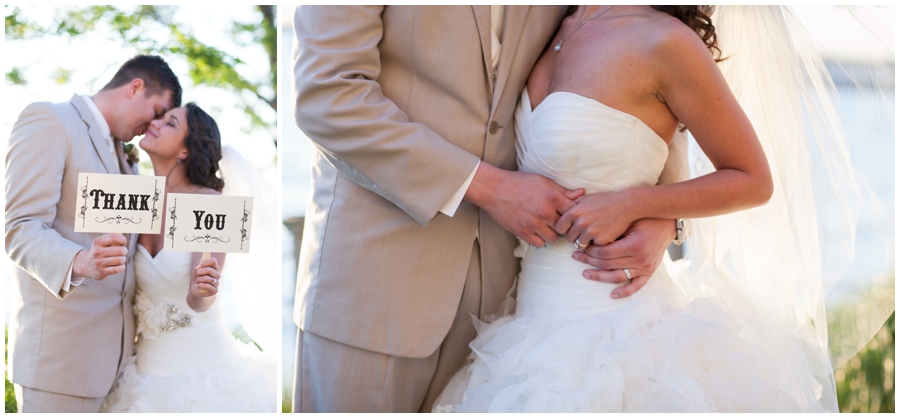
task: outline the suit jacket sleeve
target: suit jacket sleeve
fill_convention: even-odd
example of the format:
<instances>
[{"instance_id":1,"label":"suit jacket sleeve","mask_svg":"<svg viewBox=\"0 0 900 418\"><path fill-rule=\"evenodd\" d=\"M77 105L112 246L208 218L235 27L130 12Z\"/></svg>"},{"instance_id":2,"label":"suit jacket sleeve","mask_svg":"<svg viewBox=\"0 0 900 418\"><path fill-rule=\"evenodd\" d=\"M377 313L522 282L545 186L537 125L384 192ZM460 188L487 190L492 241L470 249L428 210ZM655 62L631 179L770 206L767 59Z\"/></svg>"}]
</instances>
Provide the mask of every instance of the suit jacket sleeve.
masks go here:
<instances>
[{"instance_id":1,"label":"suit jacket sleeve","mask_svg":"<svg viewBox=\"0 0 900 418\"><path fill-rule=\"evenodd\" d=\"M296 121L326 159L352 181L390 201L426 227L477 165L479 158L449 142L423 124L410 121L405 112L383 94L378 79L381 66L379 46L384 30L381 17L383 6L354 7L304 6L296 11L294 28L296 35L294 74L296 85Z\"/></svg>"},{"instance_id":2,"label":"suit jacket sleeve","mask_svg":"<svg viewBox=\"0 0 900 418\"><path fill-rule=\"evenodd\" d=\"M47 103L34 103L24 109L11 132L6 160L5 183L6 202L5 211L5 247L8 255L14 264L31 275L59 299L65 298L69 293L61 292L68 270L76 255L83 247L63 237L52 227L56 216L67 159L72 144L59 117Z\"/></svg>"}]
</instances>

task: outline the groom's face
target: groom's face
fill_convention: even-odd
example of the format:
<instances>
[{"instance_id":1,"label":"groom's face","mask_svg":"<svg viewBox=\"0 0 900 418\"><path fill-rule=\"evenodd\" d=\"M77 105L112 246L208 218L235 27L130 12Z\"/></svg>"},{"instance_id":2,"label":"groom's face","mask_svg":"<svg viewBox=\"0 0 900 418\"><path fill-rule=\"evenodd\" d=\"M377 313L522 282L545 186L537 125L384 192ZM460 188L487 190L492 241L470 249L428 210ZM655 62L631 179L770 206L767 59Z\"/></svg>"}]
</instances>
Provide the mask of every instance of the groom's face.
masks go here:
<instances>
[{"instance_id":1,"label":"groom's face","mask_svg":"<svg viewBox=\"0 0 900 418\"><path fill-rule=\"evenodd\" d=\"M115 138L128 142L136 136L144 135L152 120L162 117L171 107L171 90L165 90L160 93L147 95L145 89L141 88L128 98L120 109L121 111L115 127L111 127L112 134Z\"/></svg>"}]
</instances>

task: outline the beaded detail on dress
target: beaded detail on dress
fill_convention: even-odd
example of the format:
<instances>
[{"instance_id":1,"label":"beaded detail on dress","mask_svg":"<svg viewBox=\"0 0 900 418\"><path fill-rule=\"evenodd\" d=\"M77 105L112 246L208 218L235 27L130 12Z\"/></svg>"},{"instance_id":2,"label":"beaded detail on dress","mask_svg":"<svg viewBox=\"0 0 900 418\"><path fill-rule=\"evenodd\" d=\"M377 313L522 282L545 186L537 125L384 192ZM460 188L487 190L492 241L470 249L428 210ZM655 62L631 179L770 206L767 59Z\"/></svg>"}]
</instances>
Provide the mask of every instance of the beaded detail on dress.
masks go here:
<instances>
[{"instance_id":1,"label":"beaded detail on dress","mask_svg":"<svg viewBox=\"0 0 900 418\"><path fill-rule=\"evenodd\" d=\"M186 313L171 303L155 302L148 298L145 293L139 291L135 297L134 311L137 317L137 333L142 335L145 338L154 339L163 332L171 332L191 325L197 321L193 315Z\"/></svg>"}]
</instances>

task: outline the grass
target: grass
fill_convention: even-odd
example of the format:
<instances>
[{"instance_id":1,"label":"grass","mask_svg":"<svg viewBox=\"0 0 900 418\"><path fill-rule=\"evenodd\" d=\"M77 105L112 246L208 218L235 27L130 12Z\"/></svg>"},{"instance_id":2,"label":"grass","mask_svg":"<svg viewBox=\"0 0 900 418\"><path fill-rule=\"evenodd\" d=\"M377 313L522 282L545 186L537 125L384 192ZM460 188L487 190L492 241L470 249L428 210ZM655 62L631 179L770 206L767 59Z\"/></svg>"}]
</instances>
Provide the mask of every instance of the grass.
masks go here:
<instances>
[{"instance_id":1,"label":"grass","mask_svg":"<svg viewBox=\"0 0 900 418\"><path fill-rule=\"evenodd\" d=\"M895 409L894 388L895 367L894 348L894 313L864 348L846 364L835 371L839 406L841 412L881 412L893 413Z\"/></svg>"},{"instance_id":2,"label":"grass","mask_svg":"<svg viewBox=\"0 0 900 418\"><path fill-rule=\"evenodd\" d=\"M7 360L5 370L5 413L17 413L17 405L15 397L13 384L8 380L8 360ZM5 327L5 337L4 341L5 351L5 360L8 359L8 327Z\"/></svg>"}]
</instances>

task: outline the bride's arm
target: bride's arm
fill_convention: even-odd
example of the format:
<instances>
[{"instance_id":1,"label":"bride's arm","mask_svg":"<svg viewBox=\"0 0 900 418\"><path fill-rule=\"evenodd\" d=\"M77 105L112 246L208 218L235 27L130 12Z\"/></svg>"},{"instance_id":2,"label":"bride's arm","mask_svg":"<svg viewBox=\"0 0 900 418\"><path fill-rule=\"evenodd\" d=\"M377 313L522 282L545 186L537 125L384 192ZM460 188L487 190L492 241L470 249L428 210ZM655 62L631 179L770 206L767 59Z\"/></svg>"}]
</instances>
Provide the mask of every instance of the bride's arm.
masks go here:
<instances>
[{"instance_id":1,"label":"bride's arm","mask_svg":"<svg viewBox=\"0 0 900 418\"><path fill-rule=\"evenodd\" d=\"M186 301L189 307L196 312L205 312L215 301L217 292L220 285L221 273L223 267L226 253L213 253L210 258L201 260L201 253L192 253L192 266L191 279L189 290Z\"/></svg>"},{"instance_id":2,"label":"bride's arm","mask_svg":"<svg viewBox=\"0 0 900 418\"><path fill-rule=\"evenodd\" d=\"M675 30L655 47L654 54L657 71L657 90L671 111L690 131L716 169L713 173L684 182L660 186L635 188L613 193L585 196L558 221L557 230L568 231L566 238L573 243L576 239L584 244L593 238L594 243L604 244L615 240L636 220L646 218L697 218L713 216L742 210L765 204L772 195L773 185L766 157L753 128L705 46L698 36L685 26L682 30Z\"/></svg>"}]
</instances>

